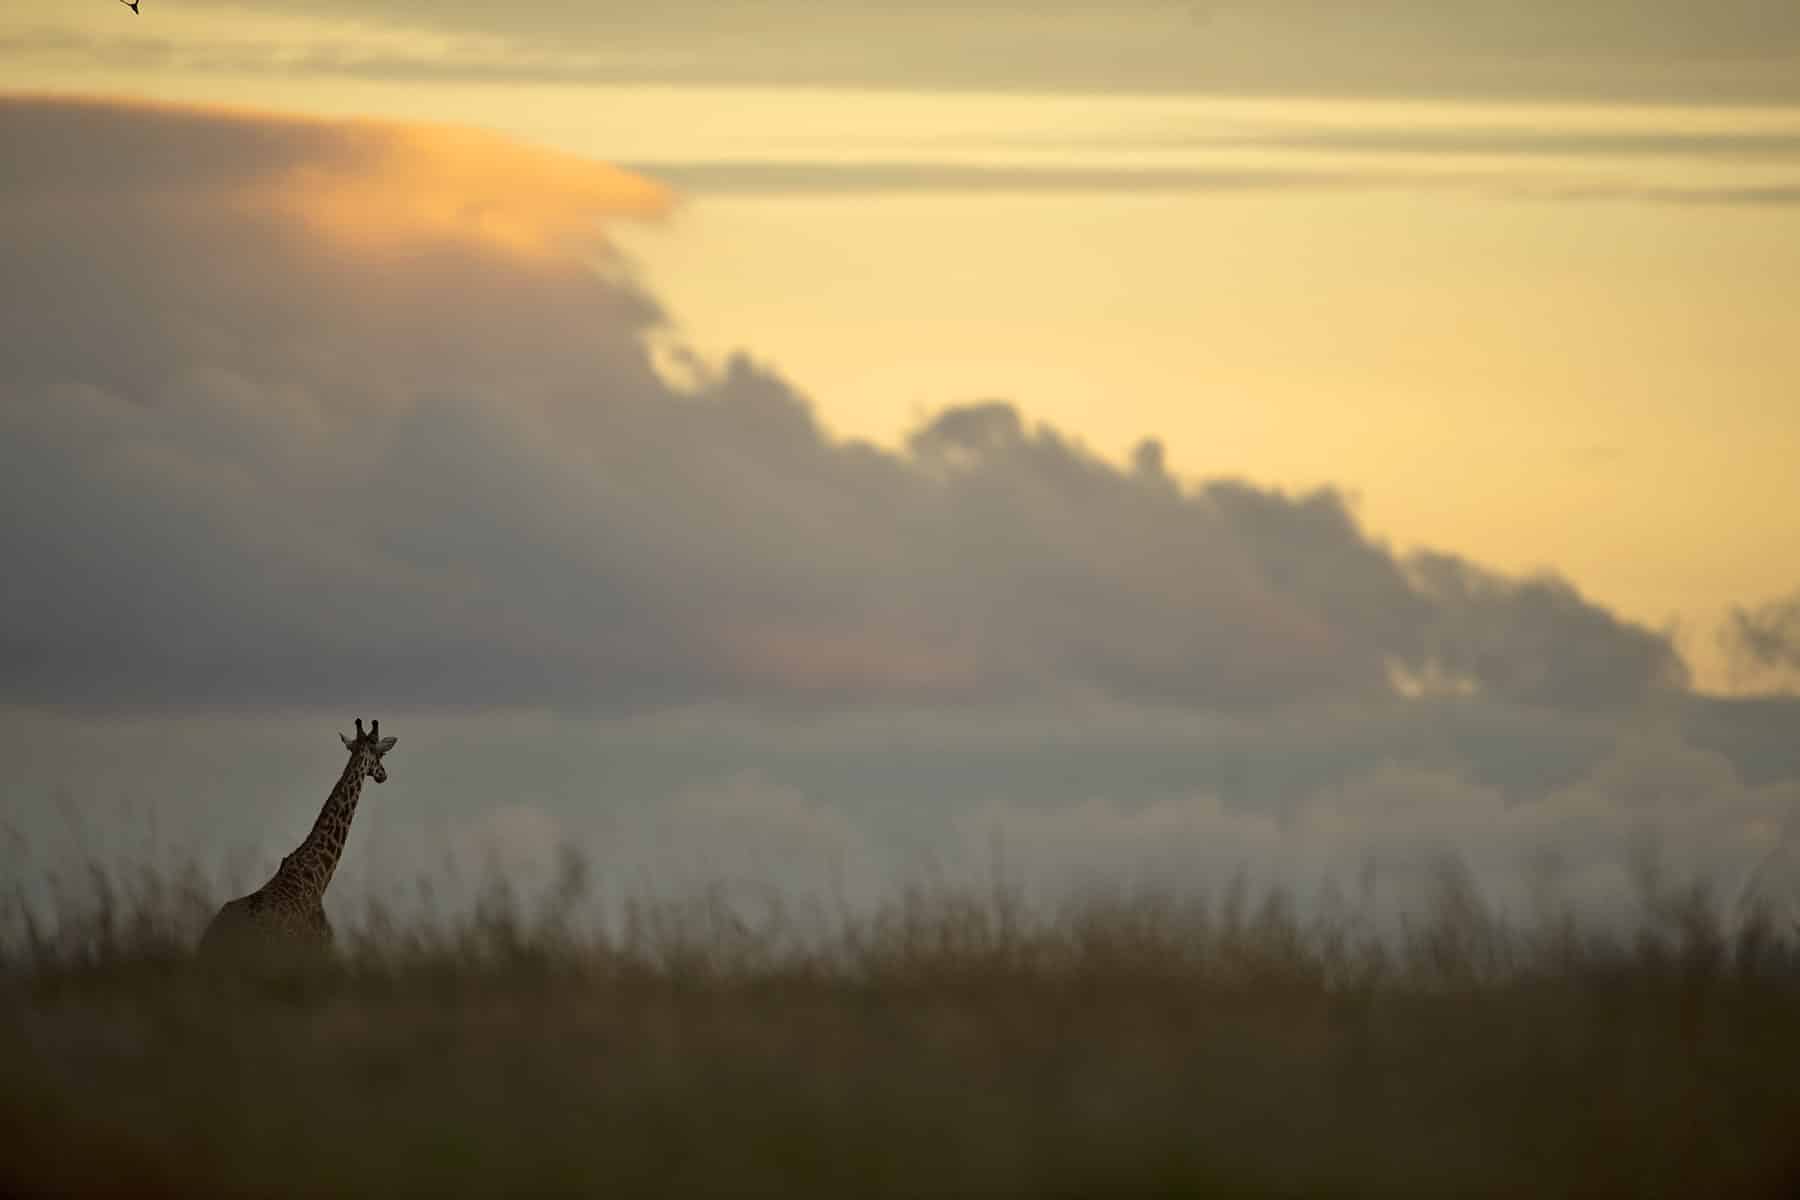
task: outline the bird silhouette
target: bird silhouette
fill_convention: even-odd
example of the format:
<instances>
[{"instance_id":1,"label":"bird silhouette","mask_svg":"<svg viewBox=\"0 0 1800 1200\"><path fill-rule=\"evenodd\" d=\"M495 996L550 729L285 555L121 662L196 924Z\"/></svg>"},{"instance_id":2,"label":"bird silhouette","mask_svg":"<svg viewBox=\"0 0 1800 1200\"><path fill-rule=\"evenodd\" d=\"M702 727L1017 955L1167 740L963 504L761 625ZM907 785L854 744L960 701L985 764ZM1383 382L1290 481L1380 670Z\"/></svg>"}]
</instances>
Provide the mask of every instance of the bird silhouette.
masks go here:
<instances>
[{"instance_id":1,"label":"bird silhouette","mask_svg":"<svg viewBox=\"0 0 1800 1200\"><path fill-rule=\"evenodd\" d=\"M120 0L120 2L125 4L133 11L134 15L139 15L139 4L140 0Z\"/></svg>"}]
</instances>

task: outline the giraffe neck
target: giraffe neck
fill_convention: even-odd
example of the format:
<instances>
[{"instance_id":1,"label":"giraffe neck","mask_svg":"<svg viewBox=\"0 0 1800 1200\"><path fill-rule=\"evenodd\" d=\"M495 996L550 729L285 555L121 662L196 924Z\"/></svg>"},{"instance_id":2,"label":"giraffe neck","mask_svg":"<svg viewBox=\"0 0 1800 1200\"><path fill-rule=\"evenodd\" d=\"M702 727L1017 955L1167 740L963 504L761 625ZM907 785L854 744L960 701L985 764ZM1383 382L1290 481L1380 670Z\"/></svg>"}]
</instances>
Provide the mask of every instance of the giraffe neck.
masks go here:
<instances>
[{"instance_id":1,"label":"giraffe neck","mask_svg":"<svg viewBox=\"0 0 1800 1200\"><path fill-rule=\"evenodd\" d=\"M308 836L294 852L282 860L280 873L302 892L316 899L321 898L331 879L343 850L363 785L364 775L360 758L353 756L343 775L327 798Z\"/></svg>"}]
</instances>

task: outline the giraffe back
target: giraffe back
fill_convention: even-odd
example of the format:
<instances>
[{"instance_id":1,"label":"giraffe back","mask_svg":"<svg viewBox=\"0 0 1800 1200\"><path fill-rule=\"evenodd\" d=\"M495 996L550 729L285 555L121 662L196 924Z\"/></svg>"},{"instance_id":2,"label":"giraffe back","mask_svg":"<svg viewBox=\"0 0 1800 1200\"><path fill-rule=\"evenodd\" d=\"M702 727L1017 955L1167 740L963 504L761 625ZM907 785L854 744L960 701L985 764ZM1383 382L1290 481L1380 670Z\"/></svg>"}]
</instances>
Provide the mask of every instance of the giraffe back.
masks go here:
<instances>
[{"instance_id":1,"label":"giraffe back","mask_svg":"<svg viewBox=\"0 0 1800 1200\"><path fill-rule=\"evenodd\" d=\"M308 902L273 894L267 886L257 891L226 903L209 924L200 942L199 951L203 957L214 958L287 949L305 952L330 949L335 936L322 907L316 900Z\"/></svg>"}]
</instances>

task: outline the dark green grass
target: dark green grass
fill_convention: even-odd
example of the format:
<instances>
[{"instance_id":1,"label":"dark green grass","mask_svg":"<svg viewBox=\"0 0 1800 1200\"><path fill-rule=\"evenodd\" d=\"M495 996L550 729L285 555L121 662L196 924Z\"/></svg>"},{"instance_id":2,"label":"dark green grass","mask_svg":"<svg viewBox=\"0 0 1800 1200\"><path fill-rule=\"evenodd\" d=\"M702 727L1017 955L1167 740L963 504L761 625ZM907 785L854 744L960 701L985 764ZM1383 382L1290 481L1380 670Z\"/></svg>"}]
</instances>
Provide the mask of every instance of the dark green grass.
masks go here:
<instances>
[{"instance_id":1,"label":"dark green grass","mask_svg":"<svg viewBox=\"0 0 1800 1200\"><path fill-rule=\"evenodd\" d=\"M1144 894L1032 911L1008 893L908 893L864 916L766 906L754 922L718 898L627 907L601 936L576 934L574 892L545 915L494 902L454 929L401 929L376 917L326 962L210 970L186 954L206 906L181 888L117 899L117 895L46 933L15 906L0 983L0 1191L15 1194L580 1194L1432 1196L1785 1196L1800 1188L1800 957L1762 921L1726 928L1699 894L1653 909L1638 932L1603 939L1560 921L1507 929L1455 893L1402 937L1377 944L1344 921L1299 919L1279 898L1251 905L1238 892L1211 906Z\"/></svg>"}]
</instances>

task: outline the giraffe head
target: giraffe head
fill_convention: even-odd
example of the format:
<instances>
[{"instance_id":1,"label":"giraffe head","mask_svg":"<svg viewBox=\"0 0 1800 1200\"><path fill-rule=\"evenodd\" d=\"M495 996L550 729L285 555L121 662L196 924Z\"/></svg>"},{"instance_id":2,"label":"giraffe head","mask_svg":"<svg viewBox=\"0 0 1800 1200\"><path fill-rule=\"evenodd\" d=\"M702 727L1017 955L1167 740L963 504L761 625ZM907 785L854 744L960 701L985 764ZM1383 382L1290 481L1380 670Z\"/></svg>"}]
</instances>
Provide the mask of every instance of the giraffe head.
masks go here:
<instances>
[{"instance_id":1,"label":"giraffe head","mask_svg":"<svg viewBox=\"0 0 1800 1200\"><path fill-rule=\"evenodd\" d=\"M357 718L355 724L357 735L352 739L340 733L340 739L351 754L352 769L383 784L388 777L381 760L397 741L396 737L382 738L379 734L379 720L373 720L368 734L364 733L361 718Z\"/></svg>"}]
</instances>

